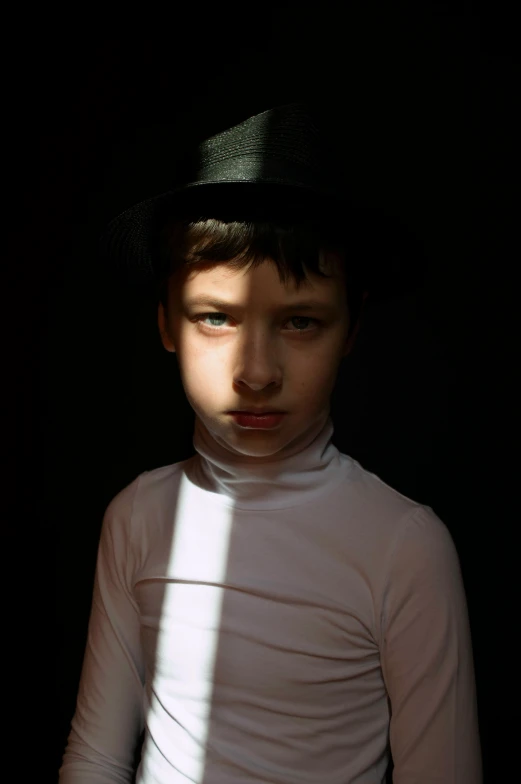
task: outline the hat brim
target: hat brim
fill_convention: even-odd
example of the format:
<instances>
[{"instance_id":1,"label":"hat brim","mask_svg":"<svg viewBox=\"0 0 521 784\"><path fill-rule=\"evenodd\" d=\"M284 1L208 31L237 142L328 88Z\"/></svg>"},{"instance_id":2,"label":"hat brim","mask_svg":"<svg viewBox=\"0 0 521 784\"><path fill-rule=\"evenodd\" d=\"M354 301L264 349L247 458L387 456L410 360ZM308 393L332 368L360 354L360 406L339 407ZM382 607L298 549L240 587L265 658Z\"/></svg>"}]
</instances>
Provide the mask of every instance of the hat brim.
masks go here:
<instances>
[{"instance_id":1,"label":"hat brim","mask_svg":"<svg viewBox=\"0 0 521 784\"><path fill-rule=\"evenodd\" d=\"M158 234L167 219L174 216L192 220L215 218L227 221L304 222L311 220L336 222L338 231L345 236L346 247L363 248L365 285L373 300L384 300L417 290L425 281L425 251L418 238L401 221L378 208L364 206L339 197L338 191L281 182L273 178L253 181L237 179L191 182L133 205L111 221L100 240L102 252L110 256L113 271L132 283L153 283L155 279L154 250Z\"/></svg>"}]
</instances>

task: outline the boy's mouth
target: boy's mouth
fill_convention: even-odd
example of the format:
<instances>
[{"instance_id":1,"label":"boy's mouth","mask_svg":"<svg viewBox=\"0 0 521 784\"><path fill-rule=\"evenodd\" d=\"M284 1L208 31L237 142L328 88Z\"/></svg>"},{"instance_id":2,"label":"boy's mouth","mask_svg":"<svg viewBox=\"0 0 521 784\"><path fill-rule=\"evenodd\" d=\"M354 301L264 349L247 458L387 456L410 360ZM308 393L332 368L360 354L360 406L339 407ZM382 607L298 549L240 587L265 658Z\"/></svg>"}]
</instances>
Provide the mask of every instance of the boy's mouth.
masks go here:
<instances>
[{"instance_id":1,"label":"boy's mouth","mask_svg":"<svg viewBox=\"0 0 521 784\"><path fill-rule=\"evenodd\" d=\"M247 409L229 411L228 413L235 414L247 414L257 416L261 416L269 414L283 414L288 412L277 409L270 408L258 409L253 408L245 410Z\"/></svg>"},{"instance_id":2,"label":"boy's mouth","mask_svg":"<svg viewBox=\"0 0 521 784\"><path fill-rule=\"evenodd\" d=\"M235 422L240 427L248 429L258 429L256 428L268 429L276 427L282 420L286 412L274 411L254 412L236 411L228 412Z\"/></svg>"}]
</instances>

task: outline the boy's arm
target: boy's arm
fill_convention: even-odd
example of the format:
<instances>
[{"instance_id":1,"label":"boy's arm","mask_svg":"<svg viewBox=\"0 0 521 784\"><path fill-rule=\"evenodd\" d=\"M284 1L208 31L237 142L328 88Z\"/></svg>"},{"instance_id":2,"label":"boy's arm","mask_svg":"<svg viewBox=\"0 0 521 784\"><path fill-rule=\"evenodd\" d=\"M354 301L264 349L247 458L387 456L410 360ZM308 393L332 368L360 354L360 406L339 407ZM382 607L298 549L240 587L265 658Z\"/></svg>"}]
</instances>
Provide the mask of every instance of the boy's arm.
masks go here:
<instances>
[{"instance_id":1,"label":"boy's arm","mask_svg":"<svg viewBox=\"0 0 521 784\"><path fill-rule=\"evenodd\" d=\"M144 725L142 702L144 667L140 638L139 612L131 592L133 560L129 539L132 502L137 483L132 483L113 499L105 512L99 545L88 636L74 717L60 772L59 784L127 784L133 780L135 747Z\"/></svg>"},{"instance_id":2,"label":"boy's arm","mask_svg":"<svg viewBox=\"0 0 521 784\"><path fill-rule=\"evenodd\" d=\"M481 784L482 776L473 657L466 599L456 548L447 528L431 510L421 507L415 511L394 547L383 599L382 669L391 705L390 741L394 767L393 784Z\"/></svg>"}]
</instances>

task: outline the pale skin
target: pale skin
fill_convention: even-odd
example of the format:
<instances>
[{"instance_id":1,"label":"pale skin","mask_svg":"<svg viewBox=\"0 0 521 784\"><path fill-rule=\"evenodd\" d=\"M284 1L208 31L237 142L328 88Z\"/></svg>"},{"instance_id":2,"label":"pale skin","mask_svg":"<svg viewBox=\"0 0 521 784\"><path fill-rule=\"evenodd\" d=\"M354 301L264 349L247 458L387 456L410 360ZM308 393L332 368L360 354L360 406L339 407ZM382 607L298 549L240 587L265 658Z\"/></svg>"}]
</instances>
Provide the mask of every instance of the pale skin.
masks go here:
<instances>
[{"instance_id":1,"label":"pale skin","mask_svg":"<svg viewBox=\"0 0 521 784\"><path fill-rule=\"evenodd\" d=\"M324 424L330 412L330 399L341 361L353 348L358 326L349 334L349 322L342 266L336 256L323 255L323 268L334 277L323 278L310 272L299 290L291 279L283 286L275 265L268 259L256 268L233 270L225 263L215 264L196 271L184 268L169 279L168 316L161 302L158 307L158 324L163 346L169 352L176 353L185 394L197 416L216 441L247 462L258 463L296 453L306 441L307 436L320 423ZM239 428L227 411L267 406L288 412L275 430L247 430ZM231 303L227 308L191 304L193 299L203 295ZM314 300L320 305L311 309L299 308L296 303Z\"/></svg>"}]
</instances>

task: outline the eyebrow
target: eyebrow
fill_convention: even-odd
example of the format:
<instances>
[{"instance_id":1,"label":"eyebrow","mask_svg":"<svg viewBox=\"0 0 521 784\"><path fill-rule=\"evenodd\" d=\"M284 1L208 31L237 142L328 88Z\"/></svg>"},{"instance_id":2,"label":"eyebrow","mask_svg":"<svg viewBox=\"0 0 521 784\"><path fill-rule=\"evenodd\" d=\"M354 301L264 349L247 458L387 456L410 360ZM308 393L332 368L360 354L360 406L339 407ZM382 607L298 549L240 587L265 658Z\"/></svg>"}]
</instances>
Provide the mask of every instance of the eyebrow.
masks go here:
<instances>
[{"instance_id":1,"label":"eyebrow","mask_svg":"<svg viewBox=\"0 0 521 784\"><path fill-rule=\"evenodd\" d=\"M290 310L315 310L330 311L334 308L330 304L314 300L304 300L283 304L275 307L271 310L279 312ZM198 306L209 306L218 309L222 309L227 310L241 307L234 303L225 301L208 295L203 294L188 300L187 304L189 307Z\"/></svg>"}]
</instances>

